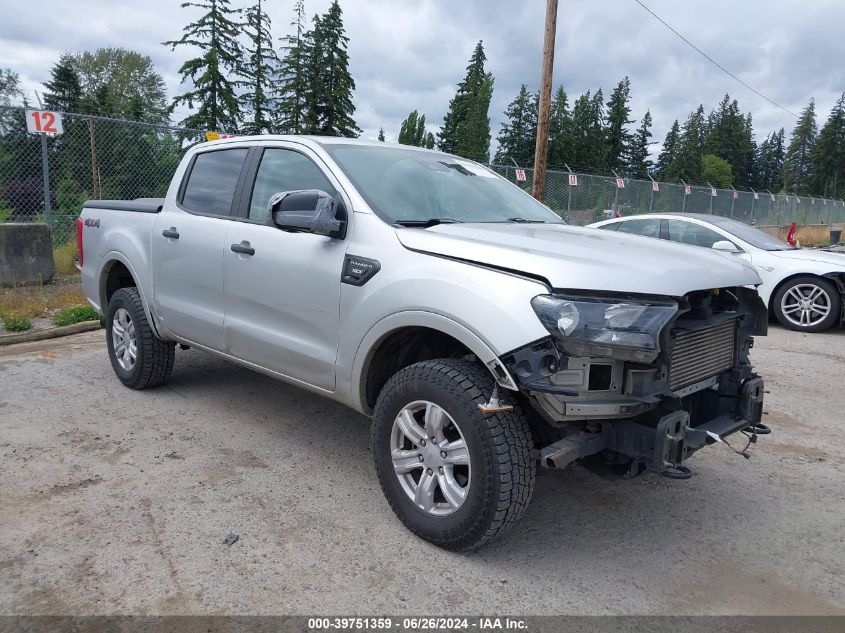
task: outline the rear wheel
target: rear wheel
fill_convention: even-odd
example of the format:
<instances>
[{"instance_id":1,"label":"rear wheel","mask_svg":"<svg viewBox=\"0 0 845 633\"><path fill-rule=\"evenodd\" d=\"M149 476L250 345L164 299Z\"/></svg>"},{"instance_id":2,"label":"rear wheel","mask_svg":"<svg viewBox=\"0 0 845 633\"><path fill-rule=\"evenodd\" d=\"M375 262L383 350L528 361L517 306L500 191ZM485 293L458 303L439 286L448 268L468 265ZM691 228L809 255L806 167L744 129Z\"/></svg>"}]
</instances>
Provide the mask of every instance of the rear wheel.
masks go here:
<instances>
[{"instance_id":1,"label":"rear wheel","mask_svg":"<svg viewBox=\"0 0 845 633\"><path fill-rule=\"evenodd\" d=\"M173 368L175 353L175 344L158 339L148 322L139 293L134 286L118 289L111 297L106 318L106 331L108 352L114 372L123 384L134 389L144 389L160 385L168 379Z\"/></svg>"},{"instance_id":2,"label":"rear wheel","mask_svg":"<svg viewBox=\"0 0 845 633\"><path fill-rule=\"evenodd\" d=\"M829 281L818 277L804 275L790 280L778 289L774 297L773 308L776 316L781 324L792 330L808 332L818 332L828 329L839 320L841 311L841 297L835 285Z\"/></svg>"},{"instance_id":3,"label":"rear wheel","mask_svg":"<svg viewBox=\"0 0 845 633\"><path fill-rule=\"evenodd\" d=\"M379 396L373 418L373 454L381 487L394 513L415 534L439 546L453 550L466 550L480 546L515 524L524 512L532 495L535 475L531 432L518 406L508 412L484 415L478 408L491 394L494 382L488 371L472 362L450 359L420 362L401 370L389 380ZM508 403L507 394L500 393L502 402Z\"/></svg>"}]
</instances>

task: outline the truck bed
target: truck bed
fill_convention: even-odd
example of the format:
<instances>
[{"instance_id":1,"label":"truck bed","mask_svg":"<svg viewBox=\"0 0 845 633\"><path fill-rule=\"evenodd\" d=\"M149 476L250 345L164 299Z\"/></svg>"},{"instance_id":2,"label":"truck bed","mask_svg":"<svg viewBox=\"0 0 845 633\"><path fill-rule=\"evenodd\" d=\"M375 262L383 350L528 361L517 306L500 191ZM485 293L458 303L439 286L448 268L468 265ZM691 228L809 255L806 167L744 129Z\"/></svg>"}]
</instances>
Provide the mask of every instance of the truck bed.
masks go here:
<instances>
[{"instance_id":1,"label":"truck bed","mask_svg":"<svg viewBox=\"0 0 845 633\"><path fill-rule=\"evenodd\" d=\"M147 213L159 213L162 209L164 202L164 198L138 198L133 200L89 200L83 203L83 208L94 209L106 209L118 211L123 211Z\"/></svg>"}]
</instances>

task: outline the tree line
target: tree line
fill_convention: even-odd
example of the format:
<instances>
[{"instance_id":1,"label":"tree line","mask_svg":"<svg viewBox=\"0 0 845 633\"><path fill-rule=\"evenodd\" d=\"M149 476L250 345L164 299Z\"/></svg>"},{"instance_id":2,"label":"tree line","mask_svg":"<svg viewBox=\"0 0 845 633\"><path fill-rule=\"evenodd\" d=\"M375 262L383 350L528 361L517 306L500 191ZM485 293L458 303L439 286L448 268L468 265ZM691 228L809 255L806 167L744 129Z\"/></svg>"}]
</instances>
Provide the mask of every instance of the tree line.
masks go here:
<instances>
[{"instance_id":1,"label":"tree line","mask_svg":"<svg viewBox=\"0 0 845 633\"><path fill-rule=\"evenodd\" d=\"M44 100L50 108L158 123L168 122L178 106L191 111L180 123L195 129L243 133L278 133L358 136L361 132L354 118L355 82L349 70L348 41L338 0L334 0L324 14L307 17L304 0L295 0L288 34L276 41L264 0L244 8L233 7L230 0L196 0L182 4L202 14L184 27L180 38L164 42L171 50L188 45L198 53L179 68L185 89L168 103L163 80L148 57L118 47L62 56L52 69ZM653 120L649 110L636 122L632 117L630 79L625 76L606 97L602 87L571 99L562 85L553 94L547 161L553 167L675 181L839 197L845 189L845 93L837 102L819 130L813 101L804 109L788 139L783 128L760 139L755 136L751 113L743 112L736 100L727 95L708 113L701 104L681 122L675 119L658 152L652 133ZM414 109L402 123L397 135L399 143L439 149L484 162L490 161L491 130L489 112L495 76L487 68L483 42L477 42L438 131L428 129L425 113ZM493 162L529 167L533 166L539 96L524 83L505 110ZM385 140L384 128L379 129L379 140Z\"/></svg>"}]
</instances>

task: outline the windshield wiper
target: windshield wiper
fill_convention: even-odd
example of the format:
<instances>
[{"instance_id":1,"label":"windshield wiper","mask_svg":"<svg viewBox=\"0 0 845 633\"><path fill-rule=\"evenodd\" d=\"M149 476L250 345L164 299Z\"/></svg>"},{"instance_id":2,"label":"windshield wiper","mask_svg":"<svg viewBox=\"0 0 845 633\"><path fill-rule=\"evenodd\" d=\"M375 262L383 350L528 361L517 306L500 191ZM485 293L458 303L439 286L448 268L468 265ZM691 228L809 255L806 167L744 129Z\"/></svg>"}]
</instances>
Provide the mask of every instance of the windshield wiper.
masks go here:
<instances>
[{"instance_id":1,"label":"windshield wiper","mask_svg":"<svg viewBox=\"0 0 845 633\"><path fill-rule=\"evenodd\" d=\"M441 224L454 223L460 223L459 220L448 218L427 218L429 219L417 220L398 220L394 221L394 224L404 227L408 227L427 228Z\"/></svg>"},{"instance_id":2,"label":"windshield wiper","mask_svg":"<svg viewBox=\"0 0 845 633\"><path fill-rule=\"evenodd\" d=\"M510 217L512 218L507 218L506 222L521 223L547 223L543 220L531 220L519 217Z\"/></svg>"}]
</instances>

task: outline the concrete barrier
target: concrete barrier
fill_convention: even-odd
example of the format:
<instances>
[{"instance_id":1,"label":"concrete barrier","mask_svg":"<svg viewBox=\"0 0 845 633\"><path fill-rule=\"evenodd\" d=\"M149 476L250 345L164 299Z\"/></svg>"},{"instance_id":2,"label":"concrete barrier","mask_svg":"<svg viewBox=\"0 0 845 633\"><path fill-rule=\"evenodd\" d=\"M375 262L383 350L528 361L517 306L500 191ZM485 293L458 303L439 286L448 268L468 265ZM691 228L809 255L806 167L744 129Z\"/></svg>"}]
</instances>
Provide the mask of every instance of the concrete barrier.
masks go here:
<instances>
[{"instance_id":1,"label":"concrete barrier","mask_svg":"<svg viewBox=\"0 0 845 633\"><path fill-rule=\"evenodd\" d=\"M54 275L54 268L52 244L49 228L46 224L16 223L0 224L0 285L9 286L31 284L48 281Z\"/></svg>"}]
</instances>

